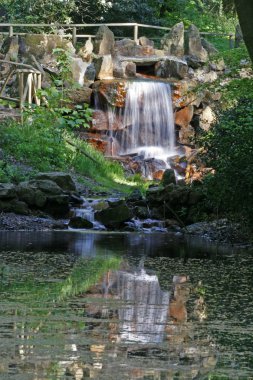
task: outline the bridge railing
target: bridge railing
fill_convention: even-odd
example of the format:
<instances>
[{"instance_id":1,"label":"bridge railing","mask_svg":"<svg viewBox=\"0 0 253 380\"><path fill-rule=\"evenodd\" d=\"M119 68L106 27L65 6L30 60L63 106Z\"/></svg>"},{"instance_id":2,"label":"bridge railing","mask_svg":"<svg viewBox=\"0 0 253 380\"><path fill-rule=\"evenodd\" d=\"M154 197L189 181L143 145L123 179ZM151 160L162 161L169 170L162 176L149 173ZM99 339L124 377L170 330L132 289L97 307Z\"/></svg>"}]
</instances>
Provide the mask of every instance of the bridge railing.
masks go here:
<instances>
[{"instance_id":1,"label":"bridge railing","mask_svg":"<svg viewBox=\"0 0 253 380\"><path fill-rule=\"evenodd\" d=\"M41 72L37 70L30 65L19 63L14 62L6 60L0 60L0 76L2 80L0 86L0 99L1 99L17 103L22 111L26 103L29 107L33 103L40 106L40 98L37 96L38 92L41 88ZM6 88L10 82L17 78L18 84L18 97L15 98L7 95L5 93Z\"/></svg>"},{"instance_id":2,"label":"bridge railing","mask_svg":"<svg viewBox=\"0 0 253 380\"><path fill-rule=\"evenodd\" d=\"M117 23L83 24L39 24L5 23L0 23L0 34L2 34L10 36L17 35L36 34L47 31L46 34L59 34L64 37L71 38L74 45L76 45L77 41L81 39L91 39L96 36L93 34L85 33L83 32L103 25L106 25L110 28L120 28L126 30L130 30L134 40L137 44L140 34L140 29L147 29L151 30L153 29L161 31L167 32L171 30L171 28L166 27L143 24L135 23ZM204 36L216 37L220 37L228 39L229 47L233 48L234 33L227 34L225 33L201 32L199 33ZM159 37L155 36L150 38L159 40ZM115 38L123 38L125 37L115 35ZM25 30L25 32L21 30Z\"/></svg>"}]
</instances>

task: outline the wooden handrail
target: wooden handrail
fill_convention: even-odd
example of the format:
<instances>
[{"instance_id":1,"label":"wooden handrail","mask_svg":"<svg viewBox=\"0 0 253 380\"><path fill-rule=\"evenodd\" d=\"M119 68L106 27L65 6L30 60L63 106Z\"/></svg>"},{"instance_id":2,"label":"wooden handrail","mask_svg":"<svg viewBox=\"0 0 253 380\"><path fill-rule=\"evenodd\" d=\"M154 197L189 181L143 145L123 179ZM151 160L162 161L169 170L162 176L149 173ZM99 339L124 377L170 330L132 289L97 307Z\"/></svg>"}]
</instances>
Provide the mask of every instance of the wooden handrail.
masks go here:
<instances>
[{"instance_id":1,"label":"wooden handrail","mask_svg":"<svg viewBox=\"0 0 253 380\"><path fill-rule=\"evenodd\" d=\"M7 100L18 103L21 110L23 109L24 105L27 102L30 107L33 101L38 105L40 105L40 100L37 95L37 91L41 89L41 72L34 68L33 66L21 63L4 60L0 60L0 64L6 64L14 68L9 71L0 89L0 99ZM4 95L4 93L9 81L14 74L17 74L18 80L18 86L19 98L8 97Z\"/></svg>"}]
</instances>

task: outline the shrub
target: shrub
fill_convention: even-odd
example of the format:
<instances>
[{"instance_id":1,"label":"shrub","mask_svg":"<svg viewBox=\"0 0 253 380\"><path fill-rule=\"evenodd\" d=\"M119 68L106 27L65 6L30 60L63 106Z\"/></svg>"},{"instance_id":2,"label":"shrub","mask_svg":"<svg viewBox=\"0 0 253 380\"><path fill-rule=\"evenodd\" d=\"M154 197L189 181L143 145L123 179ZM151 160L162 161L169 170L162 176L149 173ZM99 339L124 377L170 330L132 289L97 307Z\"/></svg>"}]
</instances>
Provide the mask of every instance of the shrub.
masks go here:
<instances>
[{"instance_id":1,"label":"shrub","mask_svg":"<svg viewBox=\"0 0 253 380\"><path fill-rule=\"evenodd\" d=\"M253 105L251 99L241 99L238 103L236 107L225 112L220 118L219 123L210 130L203 139L204 144L207 150L206 160L208 165L212 166L215 170L215 175L206 177L205 184L208 196L214 207L222 211L227 211L238 212L246 216L253 222L253 178L252 174L253 162Z\"/></svg>"}]
</instances>

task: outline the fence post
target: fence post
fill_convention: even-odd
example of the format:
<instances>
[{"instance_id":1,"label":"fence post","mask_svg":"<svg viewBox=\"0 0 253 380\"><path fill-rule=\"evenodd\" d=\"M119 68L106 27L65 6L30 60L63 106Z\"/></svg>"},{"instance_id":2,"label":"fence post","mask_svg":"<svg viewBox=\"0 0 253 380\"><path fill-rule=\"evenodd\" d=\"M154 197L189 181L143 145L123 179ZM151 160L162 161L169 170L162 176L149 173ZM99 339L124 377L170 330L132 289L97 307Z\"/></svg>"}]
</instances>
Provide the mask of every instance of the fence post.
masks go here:
<instances>
[{"instance_id":1,"label":"fence post","mask_svg":"<svg viewBox=\"0 0 253 380\"><path fill-rule=\"evenodd\" d=\"M75 27L73 27L72 34L72 40L73 46L75 46L77 41L77 36L76 38L77 32L77 28Z\"/></svg>"},{"instance_id":2,"label":"fence post","mask_svg":"<svg viewBox=\"0 0 253 380\"><path fill-rule=\"evenodd\" d=\"M134 27L134 40L138 45L138 24L135 24Z\"/></svg>"},{"instance_id":3,"label":"fence post","mask_svg":"<svg viewBox=\"0 0 253 380\"><path fill-rule=\"evenodd\" d=\"M19 106L21 111L22 110L24 105L24 98L23 100L24 92L24 73L20 70L18 71L19 83L19 93L20 101Z\"/></svg>"},{"instance_id":4,"label":"fence post","mask_svg":"<svg viewBox=\"0 0 253 380\"><path fill-rule=\"evenodd\" d=\"M233 33L229 34L229 48L232 49L233 49L234 45L233 47L233 34L231 34Z\"/></svg>"},{"instance_id":5,"label":"fence post","mask_svg":"<svg viewBox=\"0 0 253 380\"><path fill-rule=\"evenodd\" d=\"M13 37L13 27L11 24L9 27L9 37Z\"/></svg>"}]
</instances>

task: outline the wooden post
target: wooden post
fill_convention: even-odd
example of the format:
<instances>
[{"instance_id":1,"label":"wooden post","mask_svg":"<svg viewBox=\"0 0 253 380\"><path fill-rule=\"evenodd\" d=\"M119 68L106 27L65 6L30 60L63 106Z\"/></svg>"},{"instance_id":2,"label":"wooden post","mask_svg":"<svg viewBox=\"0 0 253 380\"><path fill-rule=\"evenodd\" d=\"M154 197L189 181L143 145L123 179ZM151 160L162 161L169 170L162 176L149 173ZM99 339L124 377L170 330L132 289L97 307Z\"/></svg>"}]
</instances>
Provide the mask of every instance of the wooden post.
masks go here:
<instances>
[{"instance_id":1,"label":"wooden post","mask_svg":"<svg viewBox=\"0 0 253 380\"><path fill-rule=\"evenodd\" d=\"M20 99L19 106L21 111L22 111L24 103L23 100L24 84L24 73L20 71L18 72L19 80L19 95Z\"/></svg>"},{"instance_id":2,"label":"wooden post","mask_svg":"<svg viewBox=\"0 0 253 380\"><path fill-rule=\"evenodd\" d=\"M11 24L9 27L9 37L13 37L13 27Z\"/></svg>"},{"instance_id":3,"label":"wooden post","mask_svg":"<svg viewBox=\"0 0 253 380\"><path fill-rule=\"evenodd\" d=\"M75 46L77 41L77 36L76 38L77 32L77 28L75 27L73 27L72 34L72 40L73 46Z\"/></svg>"},{"instance_id":4,"label":"wooden post","mask_svg":"<svg viewBox=\"0 0 253 380\"><path fill-rule=\"evenodd\" d=\"M138 24L135 24L134 27L134 40L138 45Z\"/></svg>"},{"instance_id":5,"label":"wooden post","mask_svg":"<svg viewBox=\"0 0 253 380\"><path fill-rule=\"evenodd\" d=\"M37 90L41 90L41 87L42 77L41 73L37 73ZM39 97L38 99L38 104L40 107L41 102L41 100Z\"/></svg>"},{"instance_id":6,"label":"wooden post","mask_svg":"<svg viewBox=\"0 0 253 380\"><path fill-rule=\"evenodd\" d=\"M233 47L233 34L231 34L233 33L229 34L229 48L232 49L233 49L234 45Z\"/></svg>"},{"instance_id":7,"label":"wooden post","mask_svg":"<svg viewBox=\"0 0 253 380\"><path fill-rule=\"evenodd\" d=\"M27 80L28 92L28 108L32 103L32 75L33 75L30 71L27 76Z\"/></svg>"}]
</instances>

